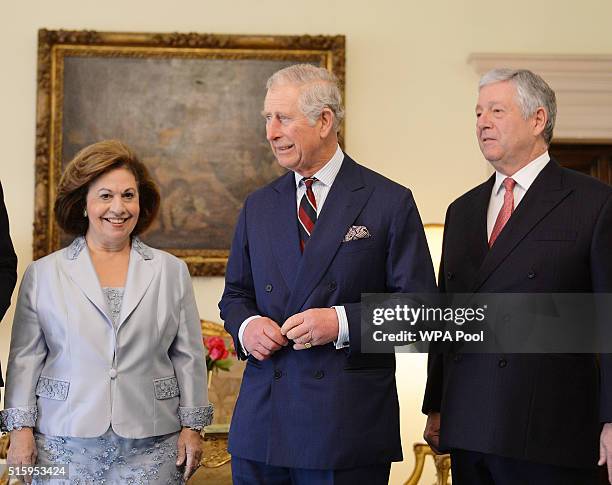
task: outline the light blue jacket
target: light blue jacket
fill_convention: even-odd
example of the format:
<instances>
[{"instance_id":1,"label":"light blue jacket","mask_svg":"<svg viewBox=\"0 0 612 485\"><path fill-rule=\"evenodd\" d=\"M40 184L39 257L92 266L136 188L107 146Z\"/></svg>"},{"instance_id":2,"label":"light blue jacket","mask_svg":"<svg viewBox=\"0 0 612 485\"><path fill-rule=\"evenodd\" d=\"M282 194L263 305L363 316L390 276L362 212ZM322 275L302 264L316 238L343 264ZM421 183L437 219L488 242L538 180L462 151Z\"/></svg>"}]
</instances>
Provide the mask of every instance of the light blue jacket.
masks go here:
<instances>
[{"instance_id":1,"label":"light blue jacket","mask_svg":"<svg viewBox=\"0 0 612 485\"><path fill-rule=\"evenodd\" d=\"M184 426L200 428L210 423L213 411L207 396L205 357L198 314L189 273L185 263L170 254L146 246L137 238L133 239L121 312L115 328L84 239L80 236L68 247L32 263L27 269L21 284L13 325L7 373L5 409L2 413L3 429L8 430L22 426L33 426L41 433L58 436L93 437L103 435L110 425L118 435L128 438L140 438L172 433Z\"/></svg>"}]
</instances>

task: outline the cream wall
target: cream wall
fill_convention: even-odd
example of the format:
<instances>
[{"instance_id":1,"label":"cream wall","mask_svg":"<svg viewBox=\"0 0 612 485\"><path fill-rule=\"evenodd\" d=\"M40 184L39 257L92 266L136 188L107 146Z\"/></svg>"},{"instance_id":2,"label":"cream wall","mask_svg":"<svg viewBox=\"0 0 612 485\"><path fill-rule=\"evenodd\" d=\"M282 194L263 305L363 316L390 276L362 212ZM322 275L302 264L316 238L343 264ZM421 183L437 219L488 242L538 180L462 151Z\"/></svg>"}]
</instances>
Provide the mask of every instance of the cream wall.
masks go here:
<instances>
[{"instance_id":1,"label":"cream wall","mask_svg":"<svg viewBox=\"0 0 612 485\"><path fill-rule=\"evenodd\" d=\"M11 219L11 233L18 253L20 276L31 259L32 239L37 28L87 29L113 31L163 31L271 34L346 34L347 59L347 149L356 160L413 189L424 222L443 222L445 209L450 201L485 178L488 169L478 150L473 135L476 76L465 60L473 52L612 54L612 36L608 35L612 4L609 0L586 0L580 3L561 0L495 2L480 0L453 1L333 0L284 1L260 0L219 1L189 0L166 1L142 0L107 0L103 2L72 0L7 2L3 2L0 35L2 58L0 136L3 153L0 159L0 174ZM424 419L417 413L424 384L425 358L412 355L399 357L398 380L401 396L405 462L393 468L392 483L400 483L412 467L411 443L419 439ZM197 278L194 282L202 317L218 319L216 304L223 286L221 278ZM5 366L12 315L11 309L0 331L0 356Z\"/></svg>"}]
</instances>

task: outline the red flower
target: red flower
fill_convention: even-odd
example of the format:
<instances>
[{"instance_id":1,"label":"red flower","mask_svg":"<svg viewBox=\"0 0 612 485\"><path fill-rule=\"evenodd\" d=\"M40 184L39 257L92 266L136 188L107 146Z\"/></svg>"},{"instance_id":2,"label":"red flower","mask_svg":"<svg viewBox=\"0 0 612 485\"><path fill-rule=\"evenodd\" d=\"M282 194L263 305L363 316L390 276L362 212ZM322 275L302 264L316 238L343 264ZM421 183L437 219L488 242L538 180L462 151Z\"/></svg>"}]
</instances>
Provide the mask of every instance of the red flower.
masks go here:
<instances>
[{"instance_id":1,"label":"red flower","mask_svg":"<svg viewBox=\"0 0 612 485\"><path fill-rule=\"evenodd\" d=\"M229 353L226 347L225 342L222 337L208 337L204 339L204 344L208 351L208 355L210 359L214 362L215 361L224 359L228 357Z\"/></svg>"}]
</instances>

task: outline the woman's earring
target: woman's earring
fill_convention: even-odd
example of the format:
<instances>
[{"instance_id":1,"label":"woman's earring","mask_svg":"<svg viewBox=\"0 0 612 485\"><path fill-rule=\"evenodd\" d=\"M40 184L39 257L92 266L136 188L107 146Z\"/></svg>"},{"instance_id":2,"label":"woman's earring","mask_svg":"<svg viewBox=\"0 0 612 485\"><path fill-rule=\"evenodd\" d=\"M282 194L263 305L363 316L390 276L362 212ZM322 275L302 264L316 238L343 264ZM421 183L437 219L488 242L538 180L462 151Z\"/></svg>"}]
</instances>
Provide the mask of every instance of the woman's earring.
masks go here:
<instances>
[{"instance_id":1,"label":"woman's earring","mask_svg":"<svg viewBox=\"0 0 612 485\"><path fill-rule=\"evenodd\" d=\"M84 209L83 213L83 217L87 218L86 217L88 216L87 209Z\"/></svg>"}]
</instances>

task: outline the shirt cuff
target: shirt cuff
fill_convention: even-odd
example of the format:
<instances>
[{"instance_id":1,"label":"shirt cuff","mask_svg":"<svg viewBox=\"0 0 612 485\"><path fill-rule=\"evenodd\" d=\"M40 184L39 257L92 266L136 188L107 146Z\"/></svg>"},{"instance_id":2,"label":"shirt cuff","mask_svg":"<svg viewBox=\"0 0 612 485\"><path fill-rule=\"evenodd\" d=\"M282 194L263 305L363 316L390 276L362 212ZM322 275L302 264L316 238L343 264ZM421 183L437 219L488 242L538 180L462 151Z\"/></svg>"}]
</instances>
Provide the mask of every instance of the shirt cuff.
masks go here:
<instances>
[{"instance_id":1,"label":"shirt cuff","mask_svg":"<svg viewBox=\"0 0 612 485\"><path fill-rule=\"evenodd\" d=\"M262 317L259 315L254 315L244 320L239 329L238 335L238 339L240 343L243 353L248 356L250 354L246 349L243 342L243 335L246 328L249 323L253 320Z\"/></svg>"},{"instance_id":2,"label":"shirt cuff","mask_svg":"<svg viewBox=\"0 0 612 485\"><path fill-rule=\"evenodd\" d=\"M346 313L344 306L332 306L336 311L339 325L339 329L337 341L333 343L335 343L336 349L341 349L350 346L349 336L349 332L348 321Z\"/></svg>"}]
</instances>

